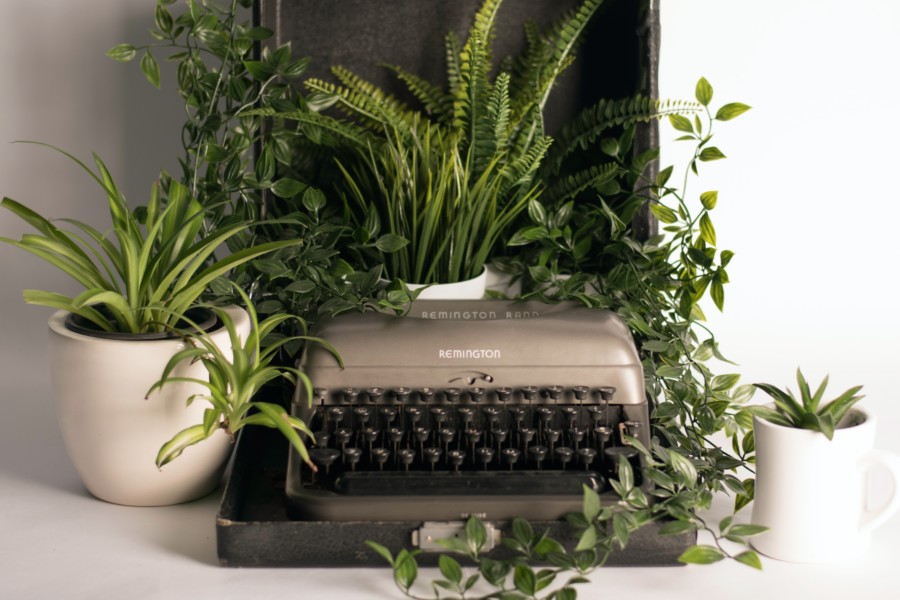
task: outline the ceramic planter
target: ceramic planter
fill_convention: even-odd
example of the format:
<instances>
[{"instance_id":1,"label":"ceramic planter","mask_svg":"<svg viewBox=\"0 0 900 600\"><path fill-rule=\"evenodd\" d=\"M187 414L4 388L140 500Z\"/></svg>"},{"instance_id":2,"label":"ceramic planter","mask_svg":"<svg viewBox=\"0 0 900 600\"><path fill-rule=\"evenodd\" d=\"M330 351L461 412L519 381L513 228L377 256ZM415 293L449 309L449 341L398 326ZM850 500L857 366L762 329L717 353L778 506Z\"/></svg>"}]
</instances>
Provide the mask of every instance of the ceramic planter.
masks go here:
<instances>
[{"instance_id":1,"label":"ceramic planter","mask_svg":"<svg viewBox=\"0 0 900 600\"><path fill-rule=\"evenodd\" d=\"M837 428L831 441L819 432L780 426L754 416L754 431L756 450L756 479L752 523L769 527L769 531L751 538L752 546L761 553L780 560L805 563L839 562L863 554L870 545L872 530L884 521L900 507L897 487L900 482L900 456L873 449L877 418L865 409L853 409L847 417L847 427ZM883 466L895 480L891 496L881 507L870 509L867 505L867 474L875 466Z\"/></svg>"},{"instance_id":2,"label":"ceramic planter","mask_svg":"<svg viewBox=\"0 0 900 600\"><path fill-rule=\"evenodd\" d=\"M419 300L440 300L463 299L480 299L484 297L486 288L487 276L487 269L485 268L478 277L454 283L434 284L427 286L423 284L408 284L409 290L414 290L425 288L418 297Z\"/></svg>"},{"instance_id":3,"label":"ceramic planter","mask_svg":"<svg viewBox=\"0 0 900 600\"><path fill-rule=\"evenodd\" d=\"M199 400L186 408L186 399L193 394L204 393L206 388L198 384L168 384L145 400L145 394L159 378L168 359L185 344L181 339L131 340L103 339L71 331L64 324L67 314L60 310L49 321L51 377L55 394L56 409L63 439L74 466L89 492L98 498L113 503L136 506L154 506L181 503L201 497L213 491L219 483L232 444L224 432L185 450L181 456L160 470L154 464L159 447L184 428L200 423L207 403ZM249 317L243 309L231 306L228 310L244 337L250 332ZM208 374L200 363L179 366L174 375L206 379ZM222 328L209 334L223 348L231 348L227 330Z\"/></svg>"}]
</instances>

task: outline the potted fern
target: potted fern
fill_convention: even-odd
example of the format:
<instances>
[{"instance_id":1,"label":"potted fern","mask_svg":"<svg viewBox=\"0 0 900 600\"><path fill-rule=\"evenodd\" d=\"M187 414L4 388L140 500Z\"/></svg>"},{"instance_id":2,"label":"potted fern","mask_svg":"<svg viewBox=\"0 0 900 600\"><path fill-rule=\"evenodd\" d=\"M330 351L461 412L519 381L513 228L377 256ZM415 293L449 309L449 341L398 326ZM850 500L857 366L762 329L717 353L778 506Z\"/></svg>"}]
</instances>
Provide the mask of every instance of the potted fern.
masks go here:
<instances>
[{"instance_id":1,"label":"potted fern","mask_svg":"<svg viewBox=\"0 0 900 600\"><path fill-rule=\"evenodd\" d=\"M335 186L356 224L358 244L369 244L390 277L402 280L414 287L484 279L487 262L503 252L520 215L528 211L539 215L548 181L563 171L569 150L559 152L551 165L544 162L554 142L544 129L544 109L558 77L570 66L580 37L603 0L586 0L545 31L529 30L527 48L493 78L492 41L501 0L484 1L464 42L451 33L446 36L447 77L446 90L396 66L391 68L422 107L411 108L342 66L331 70L339 85L319 79L307 79L307 110L286 111L267 106L253 113L297 122L299 131L321 145L331 146L340 176ZM616 105L605 102L595 108L610 125L623 125L683 110L680 105L665 105L639 97ZM569 197L604 182L609 173L595 166L570 175L577 183L555 191L554 196ZM325 109L337 109L350 117L349 122L330 115ZM587 134L570 142L583 145L592 141ZM483 283L472 294L481 298Z\"/></svg>"},{"instance_id":2,"label":"potted fern","mask_svg":"<svg viewBox=\"0 0 900 600\"><path fill-rule=\"evenodd\" d=\"M871 532L900 508L900 457L874 448L876 417L872 412L859 406L861 385L848 389L830 402L823 402L828 377L813 392L799 368L796 375L800 395L798 400L791 391L760 383L754 385L771 396L774 402L767 406L753 406L746 409L752 414L756 453L756 479L752 523L770 528L752 540L753 547L767 555L784 561L813 563L842 561L865 552L871 542ZM890 474L894 483L892 496L878 508L867 507L867 473L878 465Z\"/></svg>"},{"instance_id":3,"label":"potted fern","mask_svg":"<svg viewBox=\"0 0 900 600\"><path fill-rule=\"evenodd\" d=\"M50 263L77 281L85 290L73 297L49 291L25 290L25 302L57 309L49 319L51 372L57 413L64 441L74 466L88 490L97 498L126 505L160 505L182 502L205 495L218 485L230 443L224 434L193 450L176 468L160 472L153 463L159 444L203 416L200 406L184 406L185 399L203 388L186 380L206 377L201 364L178 363L176 372L183 380L144 396L167 362L185 344L173 331L189 323L208 332L210 340L228 349L229 331L219 326L214 314L193 311L200 297L213 281L249 260L298 242L275 241L247 248L218 260L214 254L221 244L246 232L249 223L238 222L204 233L204 211L183 185L164 176L153 188L146 208L133 212L100 157L94 157L96 172L70 154L63 152L93 178L105 196L112 220L111 237L84 223L65 219L61 227L8 197L0 204L37 231L18 240L0 238L2 242L18 247ZM223 309L239 335L247 336L250 325L249 316L237 306Z\"/></svg>"}]
</instances>

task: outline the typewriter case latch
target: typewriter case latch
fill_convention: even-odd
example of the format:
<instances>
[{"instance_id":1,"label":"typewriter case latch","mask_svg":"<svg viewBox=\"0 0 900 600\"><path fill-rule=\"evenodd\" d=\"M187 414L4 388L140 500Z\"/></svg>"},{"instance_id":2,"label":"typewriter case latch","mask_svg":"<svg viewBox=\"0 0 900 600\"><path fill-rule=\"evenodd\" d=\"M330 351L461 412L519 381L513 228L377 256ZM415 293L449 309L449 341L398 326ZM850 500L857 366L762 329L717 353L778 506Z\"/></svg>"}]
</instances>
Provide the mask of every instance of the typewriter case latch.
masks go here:
<instances>
[{"instance_id":1,"label":"typewriter case latch","mask_svg":"<svg viewBox=\"0 0 900 600\"><path fill-rule=\"evenodd\" d=\"M447 548L439 544L438 540L453 538L463 538L465 534L465 521L448 521L436 522L424 522L419 528L412 531L412 545L426 552L433 552L446 551ZM487 535L482 551L490 551L501 542L501 531L489 522L483 522Z\"/></svg>"}]
</instances>

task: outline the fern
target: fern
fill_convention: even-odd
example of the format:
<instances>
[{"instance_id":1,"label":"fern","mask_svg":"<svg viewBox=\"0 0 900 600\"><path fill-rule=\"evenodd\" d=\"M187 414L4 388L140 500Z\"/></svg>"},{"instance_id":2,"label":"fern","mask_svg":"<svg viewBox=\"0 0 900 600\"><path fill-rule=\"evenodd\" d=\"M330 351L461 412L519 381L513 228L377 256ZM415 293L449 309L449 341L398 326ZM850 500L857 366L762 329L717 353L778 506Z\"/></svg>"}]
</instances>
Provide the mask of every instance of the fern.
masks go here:
<instances>
[{"instance_id":1,"label":"fern","mask_svg":"<svg viewBox=\"0 0 900 600\"><path fill-rule=\"evenodd\" d=\"M376 132L383 131L385 123L389 123L393 126L409 125L413 120L416 113L375 86L345 69L336 66L333 71L345 85L340 86L318 79L310 79L305 82L306 87L310 90L337 97L339 106L346 114L359 118L366 127Z\"/></svg>"},{"instance_id":2,"label":"fern","mask_svg":"<svg viewBox=\"0 0 900 600\"><path fill-rule=\"evenodd\" d=\"M383 65L395 74L398 79L402 81L410 92L422 105L427 114L442 122L449 121L448 115L452 110L452 97L437 86L416 75L411 73L396 65Z\"/></svg>"},{"instance_id":3,"label":"fern","mask_svg":"<svg viewBox=\"0 0 900 600\"><path fill-rule=\"evenodd\" d=\"M558 173L565 158L575 150L586 150L606 131L614 127L625 127L640 122L644 122L672 114L694 113L700 109L700 105L694 102L674 101L659 101L639 95L631 98L616 100L601 100L594 105L585 109L563 127L557 135L558 143L548 157L546 164L546 173L553 174Z\"/></svg>"},{"instance_id":4,"label":"fern","mask_svg":"<svg viewBox=\"0 0 900 600\"><path fill-rule=\"evenodd\" d=\"M609 163L601 165L589 167L559 180L545 191L543 195L544 200L548 205L555 206L572 199L587 190L612 180L621 173L620 167L615 163Z\"/></svg>"}]
</instances>

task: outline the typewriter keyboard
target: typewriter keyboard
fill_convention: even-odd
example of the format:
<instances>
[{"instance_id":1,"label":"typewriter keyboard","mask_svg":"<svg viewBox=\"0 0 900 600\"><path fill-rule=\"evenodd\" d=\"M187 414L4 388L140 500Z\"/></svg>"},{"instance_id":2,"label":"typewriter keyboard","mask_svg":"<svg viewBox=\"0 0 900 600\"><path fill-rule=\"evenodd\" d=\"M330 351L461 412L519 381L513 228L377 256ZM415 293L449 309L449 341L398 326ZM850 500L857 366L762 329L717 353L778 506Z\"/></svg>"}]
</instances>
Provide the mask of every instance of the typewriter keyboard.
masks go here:
<instances>
[{"instance_id":1,"label":"typewriter keyboard","mask_svg":"<svg viewBox=\"0 0 900 600\"><path fill-rule=\"evenodd\" d=\"M543 387L451 388L345 388L338 390L315 389L314 406L305 416L316 440L308 453L317 470L304 469L303 487L320 488L346 496L531 495L581 494L582 484L601 492L608 477L615 472L620 456L632 463L639 481L639 453L628 442L628 437L642 439L647 435L639 414L627 414L632 407L615 404L615 388L553 385Z\"/></svg>"}]
</instances>

